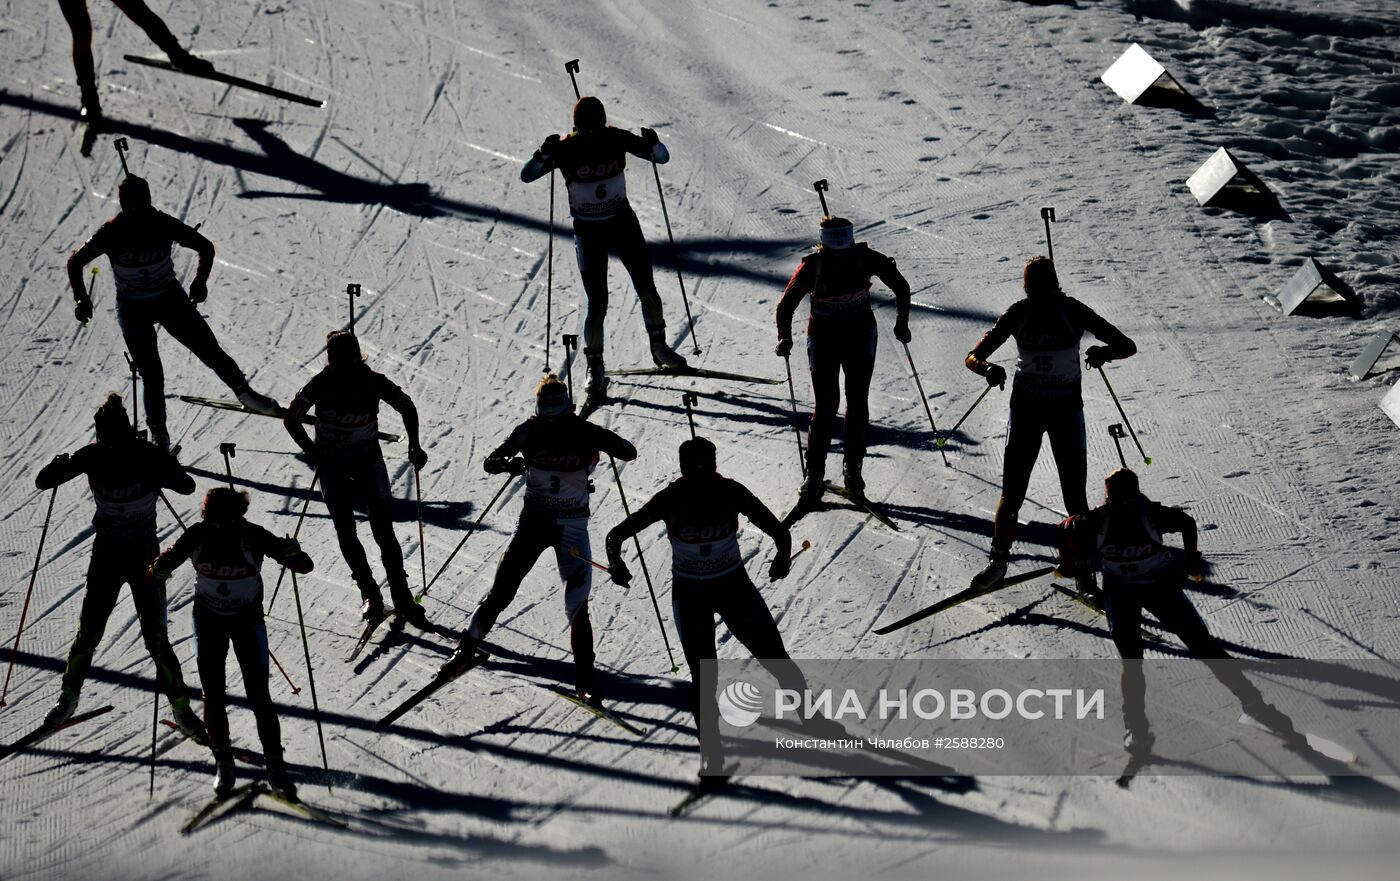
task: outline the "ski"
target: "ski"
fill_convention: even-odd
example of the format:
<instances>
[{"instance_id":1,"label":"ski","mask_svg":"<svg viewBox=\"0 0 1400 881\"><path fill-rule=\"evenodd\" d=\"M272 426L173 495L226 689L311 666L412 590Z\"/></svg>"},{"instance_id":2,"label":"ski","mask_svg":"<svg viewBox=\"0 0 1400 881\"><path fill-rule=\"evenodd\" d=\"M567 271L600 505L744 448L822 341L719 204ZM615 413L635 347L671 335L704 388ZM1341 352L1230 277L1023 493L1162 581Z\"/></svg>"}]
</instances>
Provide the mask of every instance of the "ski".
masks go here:
<instances>
[{"instance_id":1,"label":"ski","mask_svg":"<svg viewBox=\"0 0 1400 881\"><path fill-rule=\"evenodd\" d=\"M984 587L972 586L897 621L874 630L877 635L884 635L903 628L965 602L1052 573L1056 567L1044 567L1003 579L995 584Z\"/></svg>"},{"instance_id":2,"label":"ski","mask_svg":"<svg viewBox=\"0 0 1400 881\"><path fill-rule=\"evenodd\" d=\"M184 402L206 407L241 412L249 415L262 416L270 418L286 419L289 415L285 408L279 407L275 413L269 414L250 409L238 401L188 395L182 395L178 398ZM402 439L399 435L377 432L378 439L390 442L396 442ZM309 425L315 425L315 419L308 415L300 418L301 423Z\"/></svg>"},{"instance_id":3,"label":"ski","mask_svg":"<svg viewBox=\"0 0 1400 881\"><path fill-rule=\"evenodd\" d=\"M385 622L397 617L397 613L387 610L385 613L366 621L362 632L350 654L343 659L347 663L353 663L363 651L380 625Z\"/></svg>"},{"instance_id":4,"label":"ski","mask_svg":"<svg viewBox=\"0 0 1400 881\"><path fill-rule=\"evenodd\" d=\"M635 726L626 721L608 709L590 704L581 699L578 695L559 688L551 688L552 692L562 699L588 712L601 719L611 723L625 731L637 737L645 737L646 731Z\"/></svg>"},{"instance_id":5,"label":"ski","mask_svg":"<svg viewBox=\"0 0 1400 881\"><path fill-rule=\"evenodd\" d=\"M340 818L302 801L298 798L290 798L283 794L269 788L264 788L260 794L308 820L341 829L349 828L349 824Z\"/></svg>"},{"instance_id":6,"label":"ski","mask_svg":"<svg viewBox=\"0 0 1400 881\"><path fill-rule=\"evenodd\" d=\"M679 802L668 809L668 815L674 819L682 816L703 801L728 789L738 768L737 764L731 764L724 769L725 773L721 775L700 776L685 797Z\"/></svg>"},{"instance_id":7,"label":"ski","mask_svg":"<svg viewBox=\"0 0 1400 881\"><path fill-rule=\"evenodd\" d=\"M159 69L223 83L311 107L319 108L325 105L323 101L262 84L255 81L217 71L206 73L195 72L179 67L168 61L146 57L127 54L123 56L127 61Z\"/></svg>"},{"instance_id":8,"label":"ski","mask_svg":"<svg viewBox=\"0 0 1400 881\"><path fill-rule=\"evenodd\" d=\"M647 368L612 370L606 372L608 376L631 377L683 377L715 379L750 383L776 385L785 381L735 373L694 368L666 368Z\"/></svg>"},{"instance_id":9,"label":"ski","mask_svg":"<svg viewBox=\"0 0 1400 881\"><path fill-rule=\"evenodd\" d=\"M1289 749L1300 754L1305 750L1330 761L1359 768L1360 763L1356 754L1335 741L1310 732L1298 731L1303 743L1297 743L1277 732L1246 712L1241 714L1238 720L1240 724L1268 733L1278 739Z\"/></svg>"},{"instance_id":10,"label":"ski","mask_svg":"<svg viewBox=\"0 0 1400 881\"><path fill-rule=\"evenodd\" d=\"M1149 754L1136 754L1130 753L1129 759L1120 775L1115 782L1119 788L1127 789L1135 777L1147 766L1152 763L1153 755Z\"/></svg>"},{"instance_id":11,"label":"ski","mask_svg":"<svg viewBox=\"0 0 1400 881\"><path fill-rule=\"evenodd\" d=\"M251 782L237 787L225 795L217 796L192 816L181 828L181 835L188 835L197 829L237 809L245 808L253 804L257 797L264 789L264 784L257 782Z\"/></svg>"},{"instance_id":12,"label":"ski","mask_svg":"<svg viewBox=\"0 0 1400 881\"><path fill-rule=\"evenodd\" d=\"M115 709L111 704L94 710L72 716L64 722L56 726L43 725L0 749L0 760L22 751L44 740L58 732L107 713Z\"/></svg>"},{"instance_id":13,"label":"ski","mask_svg":"<svg viewBox=\"0 0 1400 881\"><path fill-rule=\"evenodd\" d=\"M262 754L242 748L232 747L232 754L235 760L244 764L261 767L265 765L265 759ZM161 723L178 735L208 749L209 744L206 738L193 737L182 731L174 721L168 718L162 718Z\"/></svg>"},{"instance_id":14,"label":"ski","mask_svg":"<svg viewBox=\"0 0 1400 881\"><path fill-rule=\"evenodd\" d=\"M474 657L465 666L446 675L440 672L426 685L421 688L375 724L377 730L384 730L441 688L482 663L490 657L486 652L478 650Z\"/></svg>"},{"instance_id":15,"label":"ski","mask_svg":"<svg viewBox=\"0 0 1400 881\"><path fill-rule=\"evenodd\" d=\"M900 532L900 527L874 503L862 496L858 496L845 488L834 485L829 482L825 482L825 490L843 498L865 511L892 530Z\"/></svg>"},{"instance_id":16,"label":"ski","mask_svg":"<svg viewBox=\"0 0 1400 881\"><path fill-rule=\"evenodd\" d=\"M1092 596L1082 593L1076 588L1069 588L1052 581L1051 588L1106 619L1107 615L1106 608ZM1141 634L1145 644L1161 647L1170 646L1168 642L1142 625Z\"/></svg>"}]
</instances>

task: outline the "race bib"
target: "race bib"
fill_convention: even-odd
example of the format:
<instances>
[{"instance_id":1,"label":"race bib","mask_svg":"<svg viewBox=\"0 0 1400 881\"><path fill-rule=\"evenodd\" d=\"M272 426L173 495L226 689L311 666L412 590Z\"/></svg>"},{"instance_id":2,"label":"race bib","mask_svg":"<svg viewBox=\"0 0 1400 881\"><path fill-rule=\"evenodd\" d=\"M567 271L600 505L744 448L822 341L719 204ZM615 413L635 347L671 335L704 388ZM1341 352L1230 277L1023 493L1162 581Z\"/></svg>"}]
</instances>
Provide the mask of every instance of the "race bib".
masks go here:
<instances>
[{"instance_id":1,"label":"race bib","mask_svg":"<svg viewBox=\"0 0 1400 881\"><path fill-rule=\"evenodd\" d=\"M260 575L226 578L219 577L219 569L211 567L211 575L200 572L196 574L196 597L206 607L221 613L233 613L260 601L260 597L262 585ZM241 573L247 571L246 566L226 567Z\"/></svg>"},{"instance_id":2,"label":"race bib","mask_svg":"<svg viewBox=\"0 0 1400 881\"><path fill-rule=\"evenodd\" d=\"M812 296L811 305L811 311L814 316L829 316L842 315L857 310L868 308L870 297L870 287L866 287L852 292L837 294L824 293Z\"/></svg>"},{"instance_id":3,"label":"race bib","mask_svg":"<svg viewBox=\"0 0 1400 881\"><path fill-rule=\"evenodd\" d=\"M139 493L139 486L126 489L106 490L102 492L93 491L96 510L94 522L106 532L119 531L125 528L146 527L153 523L156 511L156 494L152 492Z\"/></svg>"},{"instance_id":4,"label":"race bib","mask_svg":"<svg viewBox=\"0 0 1400 881\"><path fill-rule=\"evenodd\" d=\"M143 299L157 296L177 281L169 245L144 252L128 252L111 256L110 263L113 271L118 297L124 299Z\"/></svg>"},{"instance_id":5,"label":"race bib","mask_svg":"<svg viewBox=\"0 0 1400 881\"><path fill-rule=\"evenodd\" d=\"M568 188L571 216L581 220L599 220L611 218L626 201L626 188L625 175L621 171L609 177L590 181L575 180L569 183Z\"/></svg>"},{"instance_id":6,"label":"race bib","mask_svg":"<svg viewBox=\"0 0 1400 881\"><path fill-rule=\"evenodd\" d=\"M531 466L527 472L526 498L539 506L555 511L568 511L587 510L589 499L589 474L588 470L554 471Z\"/></svg>"},{"instance_id":7,"label":"race bib","mask_svg":"<svg viewBox=\"0 0 1400 881\"><path fill-rule=\"evenodd\" d=\"M1069 390L1079 382L1081 375L1078 345L1058 350L1019 350L1015 371L1015 383L1019 386L1032 388L1047 393L1053 393L1058 390Z\"/></svg>"},{"instance_id":8,"label":"race bib","mask_svg":"<svg viewBox=\"0 0 1400 881\"><path fill-rule=\"evenodd\" d=\"M733 571L741 565L740 549L736 533L731 532L727 535L712 542L701 542L681 541L673 536L671 540L673 555L673 575L695 579L715 578Z\"/></svg>"},{"instance_id":9,"label":"race bib","mask_svg":"<svg viewBox=\"0 0 1400 881\"><path fill-rule=\"evenodd\" d=\"M340 447L355 446L372 442L377 438L378 427L376 415L363 413L340 413L318 405L315 426L317 443Z\"/></svg>"}]
</instances>

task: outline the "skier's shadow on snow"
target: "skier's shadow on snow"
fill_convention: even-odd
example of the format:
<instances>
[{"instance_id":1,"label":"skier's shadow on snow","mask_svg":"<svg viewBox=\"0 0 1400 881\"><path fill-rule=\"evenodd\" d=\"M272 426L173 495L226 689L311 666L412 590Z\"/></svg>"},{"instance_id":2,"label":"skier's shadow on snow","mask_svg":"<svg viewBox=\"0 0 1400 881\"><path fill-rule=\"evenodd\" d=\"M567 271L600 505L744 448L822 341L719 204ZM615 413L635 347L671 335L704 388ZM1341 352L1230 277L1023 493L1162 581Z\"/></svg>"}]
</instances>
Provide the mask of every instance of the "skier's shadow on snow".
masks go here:
<instances>
[{"instance_id":1,"label":"skier's shadow on snow","mask_svg":"<svg viewBox=\"0 0 1400 881\"><path fill-rule=\"evenodd\" d=\"M497 205L483 205L450 198L437 193L430 184L364 178L343 172L296 152L285 141L268 130L269 121L236 117L232 122L260 148L260 152L178 134L156 127L115 119L103 120L102 136L125 135L209 162L303 187L310 192L250 190L238 194L240 198L254 199L267 197L384 206L412 216L430 218L452 215L546 232L551 228L548 220L505 210ZM697 276L725 275L777 286L788 281L783 273L755 270L736 263L715 259L715 255L741 254L773 259L789 256L811 243L808 236L784 239L732 238L725 237L679 238L675 242L682 272ZM80 119L76 108L33 97L0 91L0 105L76 122ZM656 266L672 266L668 249L653 243L651 247L666 259L656 261ZM567 228L560 225L555 234L568 236Z\"/></svg>"},{"instance_id":2,"label":"skier's shadow on snow","mask_svg":"<svg viewBox=\"0 0 1400 881\"><path fill-rule=\"evenodd\" d=\"M946 511L934 508L888 503L882 504L890 515L898 519L928 526L938 529L962 532L990 539L993 533L993 521L989 518L958 511ZM1053 524L1037 521L1031 521L1019 527L1017 533L1017 541L1049 547L1057 547L1057 527Z\"/></svg>"},{"instance_id":3,"label":"skier's shadow on snow","mask_svg":"<svg viewBox=\"0 0 1400 881\"><path fill-rule=\"evenodd\" d=\"M472 525L471 513L477 508L473 502L434 501L426 500L422 503L424 524L450 530L466 529ZM266 482L251 480L234 475L232 482L234 486L272 495L278 495L296 502L304 502L309 496L314 504L307 507L306 517L313 519L329 519L329 515L325 513L320 490L312 491L308 488L290 487ZM391 519L396 523L417 523L418 509L416 500L396 497L391 498ZM226 485L230 480L225 473L184 465L185 470L193 475ZM357 513L368 516L364 496L356 485L353 504ZM314 510L319 503L322 510ZM285 511L274 511L280 514Z\"/></svg>"}]
</instances>

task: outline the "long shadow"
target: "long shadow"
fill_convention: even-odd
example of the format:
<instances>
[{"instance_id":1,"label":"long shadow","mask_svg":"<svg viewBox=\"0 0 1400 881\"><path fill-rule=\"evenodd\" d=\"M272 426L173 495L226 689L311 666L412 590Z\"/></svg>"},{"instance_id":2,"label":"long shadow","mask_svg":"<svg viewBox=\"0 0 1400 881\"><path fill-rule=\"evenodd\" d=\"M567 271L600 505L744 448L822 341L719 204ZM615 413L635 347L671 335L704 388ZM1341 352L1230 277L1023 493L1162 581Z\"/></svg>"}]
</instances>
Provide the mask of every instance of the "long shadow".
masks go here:
<instances>
[{"instance_id":1,"label":"long shadow","mask_svg":"<svg viewBox=\"0 0 1400 881\"><path fill-rule=\"evenodd\" d=\"M302 198L330 202L385 206L411 216L430 218L452 215L548 232L549 221L488 205L468 202L440 195L427 183L382 182L344 173L296 152L285 141L269 132L267 121L239 118L232 122L260 148L260 152L180 135L157 127L115 119L105 120L103 134L125 135L209 162L305 187L311 193L244 191L241 198ZM788 280L783 273L758 271L735 263L712 259L715 254L735 253L774 258L789 255L809 242L806 236L787 239L730 238L677 238L676 245L682 271L693 277L720 275L740 278L779 287ZM76 122L80 121L77 109L38 98L0 91L0 105ZM665 259L655 261L657 265L672 266L668 247L662 252Z\"/></svg>"},{"instance_id":2,"label":"long shadow","mask_svg":"<svg viewBox=\"0 0 1400 881\"><path fill-rule=\"evenodd\" d=\"M472 523L471 513L475 510L474 502L423 501L424 524L450 530L463 529ZM291 487L243 478L235 475L231 481L234 485L300 502L310 497L313 505L308 507L306 517L313 519L326 519L329 515L313 510L315 503L319 503L322 497L319 489L312 493L309 487ZM417 502L395 496L390 499L390 518L397 523L416 523L418 516ZM185 465L185 470L193 475L223 484L230 482L228 476L222 472ZM367 506L362 493L355 487L353 506L357 513L367 516ZM271 513L285 513L279 510Z\"/></svg>"},{"instance_id":3,"label":"long shadow","mask_svg":"<svg viewBox=\"0 0 1400 881\"><path fill-rule=\"evenodd\" d=\"M980 536L990 539L993 533L993 521L989 518L960 512L946 511L928 507L893 504L883 504L887 512L907 521L945 530L952 530ZM1031 521L1020 525L1016 535L1017 542L1033 544L1048 547L1058 547L1057 525L1039 521Z\"/></svg>"}]
</instances>

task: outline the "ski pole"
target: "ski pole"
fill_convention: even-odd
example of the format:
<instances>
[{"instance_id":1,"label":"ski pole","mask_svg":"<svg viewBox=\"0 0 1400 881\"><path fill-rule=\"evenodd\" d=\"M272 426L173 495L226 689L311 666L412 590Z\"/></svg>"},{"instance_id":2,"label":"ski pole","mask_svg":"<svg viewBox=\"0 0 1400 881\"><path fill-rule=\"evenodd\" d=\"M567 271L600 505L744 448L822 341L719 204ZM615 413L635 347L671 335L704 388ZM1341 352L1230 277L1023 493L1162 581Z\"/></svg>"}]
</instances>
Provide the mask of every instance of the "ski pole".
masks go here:
<instances>
[{"instance_id":1,"label":"ski pole","mask_svg":"<svg viewBox=\"0 0 1400 881\"><path fill-rule=\"evenodd\" d=\"M117 153L125 175L130 177L131 173L126 160L125 152L129 150L129 146L125 137L119 137L114 140L114 147Z\"/></svg>"},{"instance_id":2,"label":"ski pole","mask_svg":"<svg viewBox=\"0 0 1400 881\"><path fill-rule=\"evenodd\" d=\"M137 380L139 369L129 353L125 351L123 353L129 367L131 378L133 396L132 407L132 427L133 433L139 433L139 402Z\"/></svg>"},{"instance_id":3,"label":"ski pole","mask_svg":"<svg viewBox=\"0 0 1400 881\"><path fill-rule=\"evenodd\" d=\"M654 158L652 164L659 198L667 231L671 253L676 272L693 346L692 353L697 356L702 353L695 331L693 319L689 304L681 270L681 265L674 239L660 179L658 166Z\"/></svg>"},{"instance_id":4,"label":"ski pole","mask_svg":"<svg viewBox=\"0 0 1400 881\"><path fill-rule=\"evenodd\" d=\"M332 792L330 781L330 775L324 739L318 699L314 681L314 676L308 642L305 629L304 620L298 585L297 573L293 570L292 577L292 584L307 669L320 748L323 760L323 766L328 794Z\"/></svg>"},{"instance_id":5,"label":"ski pole","mask_svg":"<svg viewBox=\"0 0 1400 881\"><path fill-rule=\"evenodd\" d=\"M907 343L902 343L903 347L911 369L921 401L928 417L935 439L939 436L926 395L923 389L919 375ZM945 466L948 467L948 461L942 444L936 443Z\"/></svg>"},{"instance_id":6,"label":"ski pole","mask_svg":"<svg viewBox=\"0 0 1400 881\"><path fill-rule=\"evenodd\" d=\"M634 533L633 538L640 562L642 571L650 596L671 664L671 673L677 673L679 669L674 657L660 611L659 606L638 536ZM615 460L610 456L610 463L626 517L630 517L630 508L628 504Z\"/></svg>"},{"instance_id":7,"label":"ski pole","mask_svg":"<svg viewBox=\"0 0 1400 881\"><path fill-rule=\"evenodd\" d=\"M565 68L569 75L577 99L581 98L581 94L577 85L577 81L575 75L580 70L579 63L579 59L573 59L565 63Z\"/></svg>"},{"instance_id":8,"label":"ski pole","mask_svg":"<svg viewBox=\"0 0 1400 881\"><path fill-rule=\"evenodd\" d=\"M349 306L349 330L351 334L355 334L355 298L361 296L361 285L358 283L349 283L346 288L346 292Z\"/></svg>"},{"instance_id":9,"label":"ski pole","mask_svg":"<svg viewBox=\"0 0 1400 881\"><path fill-rule=\"evenodd\" d=\"M696 432L692 409L692 405L698 404L698 396L693 392L684 392L682 396L689 424L689 427L692 439L696 439Z\"/></svg>"},{"instance_id":10,"label":"ski pole","mask_svg":"<svg viewBox=\"0 0 1400 881\"><path fill-rule=\"evenodd\" d=\"M234 490L233 479L231 469L230 459L236 456L236 445L233 443L220 443L220 451L225 461L227 480L229 489Z\"/></svg>"},{"instance_id":11,"label":"ski pole","mask_svg":"<svg viewBox=\"0 0 1400 881\"><path fill-rule=\"evenodd\" d=\"M603 572L610 572L610 568L582 554L581 548L575 546L570 549L571 556L580 559Z\"/></svg>"},{"instance_id":12,"label":"ski pole","mask_svg":"<svg viewBox=\"0 0 1400 881\"><path fill-rule=\"evenodd\" d=\"M165 495L163 490L158 490L158 494L172 515L180 526L182 531L186 531L187 527L183 519L176 510Z\"/></svg>"},{"instance_id":13,"label":"ski pole","mask_svg":"<svg viewBox=\"0 0 1400 881\"><path fill-rule=\"evenodd\" d=\"M972 413L991 390L994 386L988 385L953 427L940 438L936 441L936 445L941 448L946 445L947 440L951 435L955 434L960 427Z\"/></svg>"},{"instance_id":14,"label":"ski pole","mask_svg":"<svg viewBox=\"0 0 1400 881\"><path fill-rule=\"evenodd\" d=\"M576 360L578 344L578 336L575 334L565 334L561 336L563 346L565 350L565 357L568 368L566 375L569 391L570 400L574 400L574 394L572 380L572 370Z\"/></svg>"},{"instance_id":15,"label":"ski pole","mask_svg":"<svg viewBox=\"0 0 1400 881\"><path fill-rule=\"evenodd\" d=\"M1126 436L1124 432L1122 424L1116 423L1108 426L1108 433L1113 439L1120 462L1123 468L1127 468L1126 460L1123 454L1121 443L1121 439Z\"/></svg>"},{"instance_id":16,"label":"ski pole","mask_svg":"<svg viewBox=\"0 0 1400 881\"><path fill-rule=\"evenodd\" d=\"M425 539L421 478L419 471L415 467L414 471L420 544L420 567L425 593L427 588Z\"/></svg>"},{"instance_id":17,"label":"ski pole","mask_svg":"<svg viewBox=\"0 0 1400 881\"><path fill-rule=\"evenodd\" d=\"M1050 224L1056 222L1055 209L1052 207L1041 207L1040 214L1044 222L1048 255L1049 259L1053 262L1053 246L1051 234Z\"/></svg>"},{"instance_id":18,"label":"ski pole","mask_svg":"<svg viewBox=\"0 0 1400 881\"><path fill-rule=\"evenodd\" d=\"M549 236L547 252L547 311L546 334L546 359L543 372L547 374L551 372L552 333L552 268L554 248L555 188L556 170L551 167L550 180L550 200L549 205L550 217Z\"/></svg>"},{"instance_id":19,"label":"ski pole","mask_svg":"<svg viewBox=\"0 0 1400 881\"><path fill-rule=\"evenodd\" d=\"M269 648L269 657L291 689L294 696L299 696L302 690L292 681L282 665L273 652Z\"/></svg>"},{"instance_id":20,"label":"ski pole","mask_svg":"<svg viewBox=\"0 0 1400 881\"><path fill-rule=\"evenodd\" d=\"M415 601L420 604L428 591L436 582L467 541L514 479L515 475L508 475L507 479L481 512L473 523L433 577L425 586L423 590L415 597Z\"/></svg>"},{"instance_id":21,"label":"ski pole","mask_svg":"<svg viewBox=\"0 0 1400 881\"><path fill-rule=\"evenodd\" d=\"M6 699L13 669L17 658L17 653L26 622L32 594L36 583L37 575L56 497L57 485L51 492L32 571L23 606L18 629L15 638L10 661L6 675L3 688L0 692L0 709L8 705Z\"/></svg>"},{"instance_id":22,"label":"ski pole","mask_svg":"<svg viewBox=\"0 0 1400 881\"><path fill-rule=\"evenodd\" d=\"M1151 465L1152 459L1146 455L1125 412L1110 383L1102 366L1098 370L1121 416L1129 434L1143 459L1144 464Z\"/></svg>"},{"instance_id":23,"label":"ski pole","mask_svg":"<svg viewBox=\"0 0 1400 881\"><path fill-rule=\"evenodd\" d=\"M785 363L790 394L790 400L793 417L793 425L798 447L801 472L805 481L807 472L800 425L800 420L795 401L795 391L793 382L789 355L783 355Z\"/></svg>"},{"instance_id":24,"label":"ski pole","mask_svg":"<svg viewBox=\"0 0 1400 881\"><path fill-rule=\"evenodd\" d=\"M151 753L148 798L154 799L154 785L155 781L157 737L159 725L159 701L160 687L159 664L157 660L156 665L155 688L153 694L152 732L151 745Z\"/></svg>"},{"instance_id":25,"label":"ski pole","mask_svg":"<svg viewBox=\"0 0 1400 881\"><path fill-rule=\"evenodd\" d=\"M90 271L90 275L86 293L90 306L93 302L93 294L96 279L100 272L99 267L93 266ZM87 321L83 321L82 325L85 329L87 325Z\"/></svg>"},{"instance_id":26,"label":"ski pole","mask_svg":"<svg viewBox=\"0 0 1400 881\"><path fill-rule=\"evenodd\" d=\"M823 216L831 216L825 199L824 192L829 190L829 184L826 178L813 182L814 189L817 193L821 202Z\"/></svg>"},{"instance_id":27,"label":"ski pole","mask_svg":"<svg viewBox=\"0 0 1400 881\"><path fill-rule=\"evenodd\" d=\"M319 477L319 472L314 470L312 482L303 503L292 537L295 540L299 535L299 531L303 523L310 500L315 491ZM280 570L273 594L267 606L267 614L270 615L287 570L284 564Z\"/></svg>"}]
</instances>

